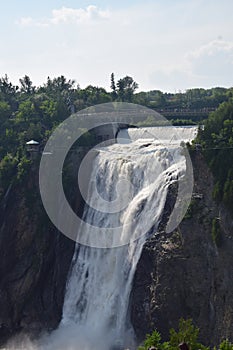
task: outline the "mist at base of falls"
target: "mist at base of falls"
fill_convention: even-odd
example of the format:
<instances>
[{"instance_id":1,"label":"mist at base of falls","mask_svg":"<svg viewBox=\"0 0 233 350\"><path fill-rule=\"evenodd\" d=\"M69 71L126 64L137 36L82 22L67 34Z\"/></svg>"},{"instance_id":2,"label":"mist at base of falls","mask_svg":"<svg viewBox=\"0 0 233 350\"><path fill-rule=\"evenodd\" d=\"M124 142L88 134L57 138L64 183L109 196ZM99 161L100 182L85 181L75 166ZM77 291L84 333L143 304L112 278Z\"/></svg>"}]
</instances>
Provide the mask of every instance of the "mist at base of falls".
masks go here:
<instances>
[{"instance_id":1,"label":"mist at base of falls","mask_svg":"<svg viewBox=\"0 0 233 350\"><path fill-rule=\"evenodd\" d=\"M76 323L68 326L59 326L59 328L48 335L43 335L39 340L35 341L30 340L28 336L24 335L21 335L12 339L3 350L94 350L106 350L113 349L112 344L112 334L108 334L101 332L86 328L86 327L77 327ZM121 344L116 344L115 350L122 349ZM133 339L130 339L131 344ZM136 345L133 342L132 346ZM130 347L132 349L134 348Z\"/></svg>"},{"instance_id":2,"label":"mist at base of falls","mask_svg":"<svg viewBox=\"0 0 233 350\"><path fill-rule=\"evenodd\" d=\"M181 128L181 133L171 135L171 128L157 128L157 137L155 128L141 128L139 129L125 130L119 133L119 137L124 139L122 143L96 149L97 155L94 161L88 193L88 204L84 209L83 218L88 225L82 225L78 234L86 238L86 245L77 244L68 277L62 319L58 329L47 335L42 336L38 341L32 343L27 339L12 340L7 347L8 350L24 349L31 350L109 350L114 349L118 350L126 348L135 349L136 345L135 338L128 311L131 288L136 268L149 231L156 232L162 216L169 186L183 176L186 170L186 162L180 146L180 141L191 141L195 136L197 130L189 128ZM99 241L105 239L106 247L100 248ZM114 203L114 207L120 210L111 210L111 203ZM108 233L114 228L112 235ZM125 180L119 185L121 179ZM128 202L122 206L123 201Z\"/></svg>"}]
</instances>

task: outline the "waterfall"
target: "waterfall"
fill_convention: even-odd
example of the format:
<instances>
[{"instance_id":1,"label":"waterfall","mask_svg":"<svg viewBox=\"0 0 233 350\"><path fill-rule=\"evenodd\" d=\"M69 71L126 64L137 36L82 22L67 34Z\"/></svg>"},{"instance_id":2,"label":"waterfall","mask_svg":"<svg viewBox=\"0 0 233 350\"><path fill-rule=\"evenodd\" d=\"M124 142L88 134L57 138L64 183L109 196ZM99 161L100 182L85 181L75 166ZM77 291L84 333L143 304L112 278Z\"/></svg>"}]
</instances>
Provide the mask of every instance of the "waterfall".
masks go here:
<instances>
[{"instance_id":1,"label":"waterfall","mask_svg":"<svg viewBox=\"0 0 233 350\"><path fill-rule=\"evenodd\" d=\"M186 160L180 146L182 139L186 142L192 140L197 132L197 128L183 128L177 129L165 127L161 128L146 128L123 130L118 134L118 143L109 146L96 148L97 155L94 160L88 193L88 204L84 209L83 220L89 224L81 226L78 234L86 237L87 246L77 243L68 278L61 322L59 328L50 335L40 341L39 348L50 350L54 349L63 350L99 350L122 349L128 347L133 350L136 346L135 339L128 312L130 293L135 272L143 246L149 234L156 233L163 211L169 186L183 176L186 170ZM104 249L99 247L98 239L107 241ZM112 202L117 210L110 210ZM109 234L109 228L113 228L113 235Z\"/></svg>"},{"instance_id":2,"label":"waterfall","mask_svg":"<svg viewBox=\"0 0 233 350\"><path fill-rule=\"evenodd\" d=\"M189 141L193 138L196 132L196 128L182 128L182 137L174 137L169 128L142 128L119 133L118 138L124 137L129 143L122 142L108 147L97 148L98 153L93 166L88 196L90 205L85 207L84 218L91 226L80 230L82 235L92 237L103 234L104 230L112 227L119 228L117 232L123 242L128 241L127 245L111 248L95 248L77 244L67 285L61 327L73 326L79 334L82 349L108 349L134 346L134 340L133 331L127 315L131 287L136 267L147 235L151 228L156 232L163 210L169 185L185 172L185 159L178 145L182 139ZM108 213L109 201L113 201L118 195L122 196L127 191L129 202L124 209L114 213ZM117 183L122 177L132 184L126 188L117 191ZM99 195L94 195L94 186L97 186L98 192L105 200L97 210L92 208L98 208ZM108 242L107 247L115 244L115 237L104 235ZM162 136L163 142L158 142Z\"/></svg>"}]
</instances>

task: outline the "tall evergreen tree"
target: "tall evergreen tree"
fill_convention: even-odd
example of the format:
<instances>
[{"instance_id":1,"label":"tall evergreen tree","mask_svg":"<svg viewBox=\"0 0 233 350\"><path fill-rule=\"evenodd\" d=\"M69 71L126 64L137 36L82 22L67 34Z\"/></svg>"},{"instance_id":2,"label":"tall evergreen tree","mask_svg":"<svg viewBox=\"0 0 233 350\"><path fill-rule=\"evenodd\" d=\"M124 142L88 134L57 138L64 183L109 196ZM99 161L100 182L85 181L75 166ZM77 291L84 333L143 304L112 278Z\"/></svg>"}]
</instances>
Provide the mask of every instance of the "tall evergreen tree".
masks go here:
<instances>
[{"instance_id":1,"label":"tall evergreen tree","mask_svg":"<svg viewBox=\"0 0 233 350\"><path fill-rule=\"evenodd\" d=\"M29 76L25 75L23 78L19 79L21 86L20 90L24 93L29 95L35 92L35 86L33 86L33 84Z\"/></svg>"},{"instance_id":2,"label":"tall evergreen tree","mask_svg":"<svg viewBox=\"0 0 233 350\"><path fill-rule=\"evenodd\" d=\"M110 86L112 91L111 93L113 101L115 101L117 97L116 86L115 81L115 77L113 72L111 75L111 86Z\"/></svg>"}]
</instances>

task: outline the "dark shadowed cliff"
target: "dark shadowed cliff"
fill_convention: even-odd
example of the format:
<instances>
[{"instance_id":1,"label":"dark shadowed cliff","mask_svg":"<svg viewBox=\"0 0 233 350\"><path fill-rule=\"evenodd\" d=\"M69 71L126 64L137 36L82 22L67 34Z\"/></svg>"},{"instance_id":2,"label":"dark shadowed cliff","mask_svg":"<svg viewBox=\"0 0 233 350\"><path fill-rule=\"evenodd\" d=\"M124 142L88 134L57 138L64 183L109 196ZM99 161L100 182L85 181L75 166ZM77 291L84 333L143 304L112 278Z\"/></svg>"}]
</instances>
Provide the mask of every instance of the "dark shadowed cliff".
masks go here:
<instances>
[{"instance_id":1,"label":"dark shadowed cliff","mask_svg":"<svg viewBox=\"0 0 233 350\"><path fill-rule=\"evenodd\" d=\"M73 252L74 243L59 233L47 219L38 196L38 179L36 173L32 170L30 173L30 178L27 184L22 187L21 186L13 187L1 207L0 220L0 250L1 254L0 277L0 339L3 341L12 334L23 330L30 333L36 333L42 329L52 329L57 326L61 316L66 278Z\"/></svg>"},{"instance_id":2,"label":"dark shadowed cliff","mask_svg":"<svg viewBox=\"0 0 233 350\"><path fill-rule=\"evenodd\" d=\"M218 344L222 338L233 340L233 250L233 221L222 206L218 207L212 200L213 178L201 154L194 152L192 158L195 178L194 197L185 218L176 230L168 235L163 232L150 239L145 246L135 276L131 298L131 318L139 340L144 339L145 334L157 328L166 340L171 327L177 328L179 318L192 318L194 322L200 329L200 339L206 344ZM220 227L220 241L218 248L212 239L212 222L216 217Z\"/></svg>"}]
</instances>

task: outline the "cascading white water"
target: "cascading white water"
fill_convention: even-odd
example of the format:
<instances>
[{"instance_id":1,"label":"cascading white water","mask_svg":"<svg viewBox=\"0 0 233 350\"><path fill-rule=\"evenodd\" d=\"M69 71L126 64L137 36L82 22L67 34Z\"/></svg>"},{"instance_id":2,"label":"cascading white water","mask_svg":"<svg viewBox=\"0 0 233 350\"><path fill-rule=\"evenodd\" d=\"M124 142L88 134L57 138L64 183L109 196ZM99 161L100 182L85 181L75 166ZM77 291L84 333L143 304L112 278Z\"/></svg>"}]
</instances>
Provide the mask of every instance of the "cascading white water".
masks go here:
<instances>
[{"instance_id":1,"label":"cascading white water","mask_svg":"<svg viewBox=\"0 0 233 350\"><path fill-rule=\"evenodd\" d=\"M118 134L118 138L124 139L126 144L133 141L142 139L143 140L148 139L152 140L160 145L173 144L179 145L181 141L186 142L184 143L190 142L196 137L198 130L197 126L162 126L158 127L150 127L132 128L120 130Z\"/></svg>"},{"instance_id":2,"label":"cascading white water","mask_svg":"<svg viewBox=\"0 0 233 350\"><path fill-rule=\"evenodd\" d=\"M82 340L82 349L98 348L97 344L101 344L100 349L107 349L116 346L133 346L134 339L133 332L127 317L128 305L132 282L135 271L148 230L152 227L155 233L163 210L169 185L185 172L186 165L185 158L181 153L181 148L177 146L183 138L186 143L195 137L196 128L182 128L182 137L176 132L171 135L172 128L144 128L142 129L132 129L128 132L130 144L117 144L99 149L99 153L95 160L89 190L89 206L85 208L84 219L93 227L80 229L81 234L92 238L92 233L102 234L105 228L118 227L122 242L129 241L129 244L120 247L103 249L77 245L68 282L63 311L62 326L74 325L85 336ZM123 195L122 188L116 191L117 183L122 177L131 183L131 198L126 209L113 213L108 212L109 201L115 200L116 196ZM97 186L98 192L105 201L105 206L96 211L91 207L98 208L98 196L93 196L94 190L93 186ZM114 246L115 240L114 235L105 237L108 241L107 246ZM117 137L126 137L123 131ZM148 143L147 133L153 141ZM131 142L137 138L141 140Z\"/></svg>"},{"instance_id":3,"label":"cascading white water","mask_svg":"<svg viewBox=\"0 0 233 350\"><path fill-rule=\"evenodd\" d=\"M179 145L181 140L190 141L196 136L196 128L180 128L180 131L165 127L163 128L148 128L123 130L118 134L119 139L124 138L123 142L109 146L98 148L98 154L95 159L88 194L88 201L90 205L85 208L83 218L90 224L89 229L85 226L80 228L79 235L87 236L87 243L98 246L98 237L103 236L107 242L106 247L119 246L114 248L96 248L77 244L74 255L67 284L62 320L59 328L48 337L42 340L38 347L48 350L56 349L61 350L108 350L114 348L118 349L129 347L133 349L135 345L134 334L128 316L128 307L132 283L135 271L141 252L149 231L156 232L163 212L169 185L182 176L186 170L186 160ZM130 201L124 208L115 212L109 212L109 202L116 200L119 196ZM122 186L116 186L122 178L127 181L129 185L124 182ZM109 235L108 228L116 228L115 234ZM97 204L102 196L101 207ZM97 187L98 192L93 188Z\"/></svg>"}]
</instances>

